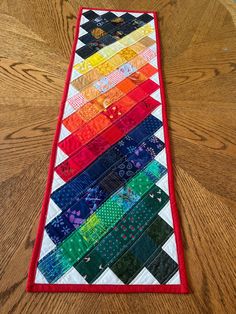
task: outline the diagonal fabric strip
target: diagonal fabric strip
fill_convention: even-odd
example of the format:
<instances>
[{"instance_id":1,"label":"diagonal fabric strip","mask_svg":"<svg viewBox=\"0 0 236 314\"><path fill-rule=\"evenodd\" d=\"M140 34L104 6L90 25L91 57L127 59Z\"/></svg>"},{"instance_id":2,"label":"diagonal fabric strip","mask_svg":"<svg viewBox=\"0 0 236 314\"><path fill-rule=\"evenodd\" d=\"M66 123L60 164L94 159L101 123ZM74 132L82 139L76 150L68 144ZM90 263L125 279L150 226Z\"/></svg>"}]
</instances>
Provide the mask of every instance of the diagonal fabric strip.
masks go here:
<instances>
[{"instance_id":1,"label":"diagonal fabric strip","mask_svg":"<svg viewBox=\"0 0 236 314\"><path fill-rule=\"evenodd\" d=\"M77 196L74 202L67 211L63 212L54 219L46 226L46 230L50 238L56 243L60 242L70 234L73 230L79 226L110 196L125 183L135 175L135 173L144 167L164 148L164 144L154 136L152 136L145 141L139 146L135 148L133 153L128 156L114 167L110 169L102 179L90 186L80 198ZM66 230L59 227L63 223L67 225ZM107 178L112 178L113 182L107 182ZM108 184L109 188L106 187Z\"/></svg>"},{"instance_id":2,"label":"diagonal fabric strip","mask_svg":"<svg viewBox=\"0 0 236 314\"><path fill-rule=\"evenodd\" d=\"M164 206L168 199L167 195L160 189L154 187L154 182L147 178L144 173L141 172L133 178L128 184L123 187L104 203L97 212L90 216L82 226L74 232L52 251L43 258L39 263L39 268L45 277L49 282L53 282L60 277L80 258L108 232L114 227L117 222L121 220L125 213L137 203L141 202L141 204L146 203L148 204L146 195L149 191L149 195L150 199L153 192L152 186L160 191L160 202L153 203L153 206L157 206L161 208ZM127 193L127 189L130 195L128 201L122 202L124 197ZM135 186L138 186L144 182L143 186L139 190L139 194L135 190ZM145 210L146 215L151 209L151 207ZM135 206L134 210L136 213L137 209ZM55 265L54 266L52 270L51 265ZM124 202L126 206L122 206ZM144 219L146 218L143 212Z\"/></svg>"},{"instance_id":3,"label":"diagonal fabric strip","mask_svg":"<svg viewBox=\"0 0 236 314\"><path fill-rule=\"evenodd\" d=\"M135 129L130 132L123 138L110 148L103 154L98 158L84 171L71 180L69 182L53 192L51 196L53 200L62 210L67 209L71 206L74 198L79 197L84 193L87 188L91 187L92 184L97 183L97 180L103 176L105 176L109 169L130 154L134 151L136 147L161 128L162 122L153 116L151 115L143 120Z\"/></svg>"},{"instance_id":4,"label":"diagonal fabric strip","mask_svg":"<svg viewBox=\"0 0 236 314\"><path fill-rule=\"evenodd\" d=\"M175 199L166 114L166 108L160 63L160 42L157 23L157 16L155 12L142 12L81 8L79 12L74 43L53 147L46 191L35 245L28 276L27 291L43 292L150 292L187 293L188 290L179 222Z\"/></svg>"}]
</instances>

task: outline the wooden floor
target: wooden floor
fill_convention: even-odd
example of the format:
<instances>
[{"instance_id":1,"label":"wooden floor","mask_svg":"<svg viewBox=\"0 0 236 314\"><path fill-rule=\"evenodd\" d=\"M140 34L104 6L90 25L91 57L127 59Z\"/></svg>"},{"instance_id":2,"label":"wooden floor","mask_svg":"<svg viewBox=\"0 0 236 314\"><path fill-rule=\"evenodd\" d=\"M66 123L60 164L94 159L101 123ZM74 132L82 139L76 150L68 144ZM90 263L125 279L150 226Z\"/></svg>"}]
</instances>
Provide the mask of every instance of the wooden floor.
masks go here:
<instances>
[{"instance_id":1,"label":"wooden floor","mask_svg":"<svg viewBox=\"0 0 236 314\"><path fill-rule=\"evenodd\" d=\"M90 1L64 0L0 0L0 129L1 215L1 264L0 313L143 313L236 313L234 306L235 288L235 234L236 182L236 10L232 0L160 0L156 1L136 0ZM181 217L187 269L191 294L187 295L136 294L111 295L107 294L26 294L25 289L28 265L34 242L45 187L51 147L71 49L78 7L82 4L88 6L140 10L158 10L162 43L163 67L165 81L178 206Z\"/></svg>"}]
</instances>

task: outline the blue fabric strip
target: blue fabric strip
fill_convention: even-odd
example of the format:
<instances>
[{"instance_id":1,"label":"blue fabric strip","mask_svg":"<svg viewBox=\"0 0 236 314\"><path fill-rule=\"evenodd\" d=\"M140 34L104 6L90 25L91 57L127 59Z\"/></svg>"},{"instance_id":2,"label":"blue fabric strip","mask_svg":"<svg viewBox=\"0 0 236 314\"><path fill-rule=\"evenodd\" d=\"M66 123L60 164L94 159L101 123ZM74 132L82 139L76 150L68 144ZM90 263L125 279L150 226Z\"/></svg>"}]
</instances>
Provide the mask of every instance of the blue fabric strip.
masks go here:
<instances>
[{"instance_id":1,"label":"blue fabric strip","mask_svg":"<svg viewBox=\"0 0 236 314\"><path fill-rule=\"evenodd\" d=\"M53 242L57 244L61 242L71 233L77 228L103 203L122 186L133 177L138 171L142 169L155 158L155 157L164 147L164 143L153 135L152 135L134 150L135 151L118 164L111 168L109 173L101 180L88 189L85 194L72 205L67 211L63 212L50 222L46 227L46 231Z\"/></svg>"},{"instance_id":2,"label":"blue fabric strip","mask_svg":"<svg viewBox=\"0 0 236 314\"><path fill-rule=\"evenodd\" d=\"M162 126L162 122L156 118L152 115L150 115L138 126L130 132L121 140L114 145L103 154L95 161L81 173L61 187L52 193L51 198L58 206L62 211L66 210L81 197L88 188L98 180L101 176L105 176L108 169L129 154L133 152L136 147L146 138L153 134L155 132Z\"/></svg>"}]
</instances>

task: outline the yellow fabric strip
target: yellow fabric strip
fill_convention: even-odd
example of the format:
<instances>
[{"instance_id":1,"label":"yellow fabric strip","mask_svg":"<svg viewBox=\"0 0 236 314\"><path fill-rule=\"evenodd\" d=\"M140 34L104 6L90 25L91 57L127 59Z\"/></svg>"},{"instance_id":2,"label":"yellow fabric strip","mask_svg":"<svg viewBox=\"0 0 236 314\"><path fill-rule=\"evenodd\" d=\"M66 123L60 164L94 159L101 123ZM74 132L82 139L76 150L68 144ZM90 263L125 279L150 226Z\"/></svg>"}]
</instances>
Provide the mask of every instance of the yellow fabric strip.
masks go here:
<instances>
[{"instance_id":1,"label":"yellow fabric strip","mask_svg":"<svg viewBox=\"0 0 236 314\"><path fill-rule=\"evenodd\" d=\"M81 74L84 74L91 70L92 68L96 67L101 64L121 50L133 44L154 31L154 28L149 24L145 24L145 25L134 31L130 34L126 36L112 44L103 48L98 52L97 52L83 61L75 65L74 66L73 68Z\"/></svg>"},{"instance_id":2,"label":"yellow fabric strip","mask_svg":"<svg viewBox=\"0 0 236 314\"><path fill-rule=\"evenodd\" d=\"M71 82L71 83L77 90L82 92L82 90L94 82L101 79L101 75L105 76L110 74L116 69L127 62L127 61L119 52L113 56L107 61L106 61L102 64L92 69L78 78L72 81ZM142 51L154 44L155 44L155 41L149 37L146 36L139 41L134 44L133 44L129 47L138 54ZM133 60L138 58L138 55L133 58Z\"/></svg>"}]
</instances>

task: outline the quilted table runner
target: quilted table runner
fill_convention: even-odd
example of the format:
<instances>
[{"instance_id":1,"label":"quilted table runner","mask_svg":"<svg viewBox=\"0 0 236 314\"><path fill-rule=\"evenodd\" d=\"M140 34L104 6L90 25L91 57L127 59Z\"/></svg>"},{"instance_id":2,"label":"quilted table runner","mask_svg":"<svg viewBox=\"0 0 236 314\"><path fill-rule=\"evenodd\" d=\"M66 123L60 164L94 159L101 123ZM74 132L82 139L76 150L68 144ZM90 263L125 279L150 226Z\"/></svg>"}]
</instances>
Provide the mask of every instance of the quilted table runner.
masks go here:
<instances>
[{"instance_id":1,"label":"quilted table runner","mask_svg":"<svg viewBox=\"0 0 236 314\"><path fill-rule=\"evenodd\" d=\"M47 186L35 245L30 267L26 291L60 292L65 291L110 292L160 292L187 293L187 287L180 231L174 193L163 84L160 68L160 45L156 12L141 12L80 8L76 29L75 39L56 131L50 165Z\"/></svg>"}]
</instances>

